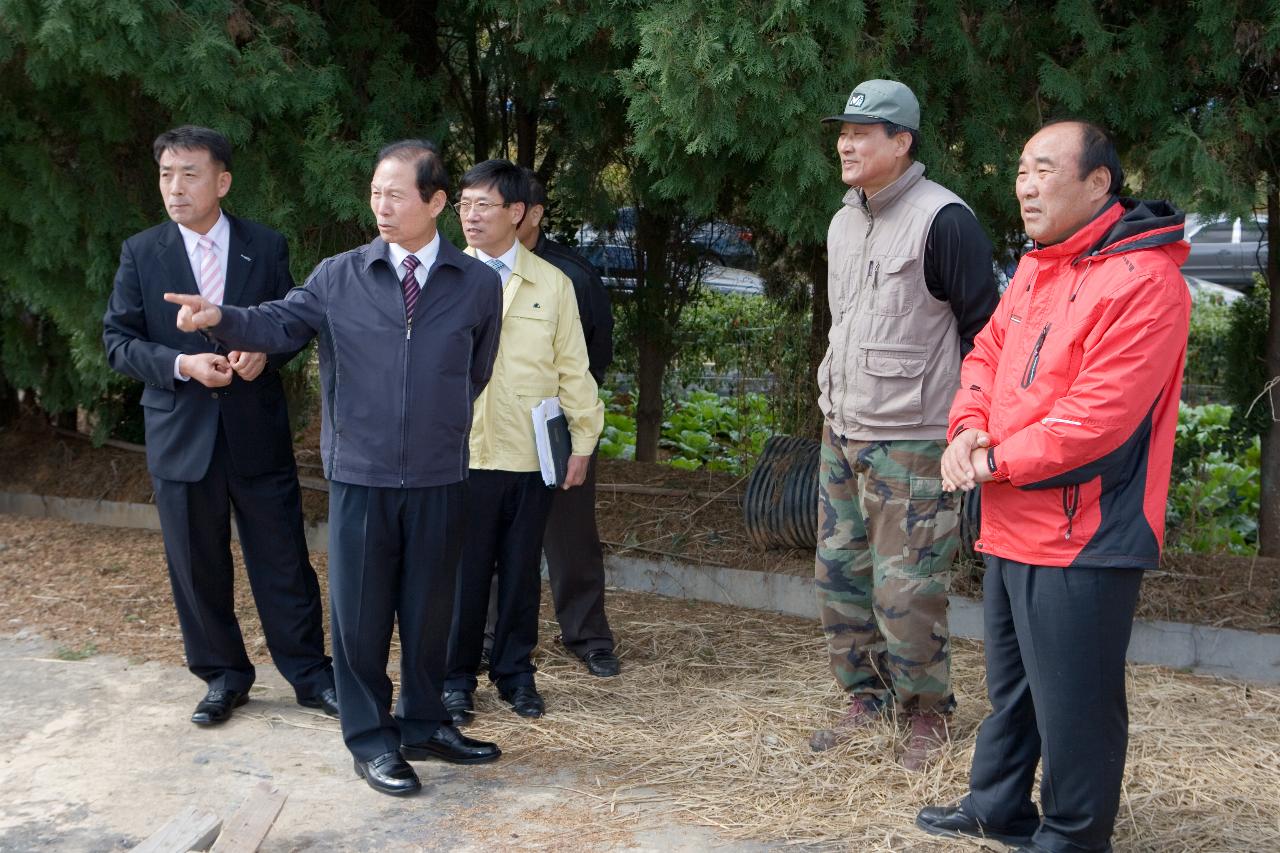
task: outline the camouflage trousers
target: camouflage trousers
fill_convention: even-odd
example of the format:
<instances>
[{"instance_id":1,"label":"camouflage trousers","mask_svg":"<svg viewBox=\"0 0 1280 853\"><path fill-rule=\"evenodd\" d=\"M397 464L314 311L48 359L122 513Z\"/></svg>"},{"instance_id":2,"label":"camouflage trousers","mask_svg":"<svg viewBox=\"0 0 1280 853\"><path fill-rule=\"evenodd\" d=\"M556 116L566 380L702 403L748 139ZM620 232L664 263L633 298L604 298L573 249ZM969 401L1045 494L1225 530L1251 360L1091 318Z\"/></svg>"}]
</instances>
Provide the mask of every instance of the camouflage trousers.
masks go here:
<instances>
[{"instance_id":1,"label":"camouflage trousers","mask_svg":"<svg viewBox=\"0 0 1280 853\"><path fill-rule=\"evenodd\" d=\"M901 711L950 711L955 703L951 687L947 611L952 562L960 544L957 498L941 490L940 459L946 443L942 440L856 441L843 439L825 426L820 460L816 587L831 669L838 682L853 696L880 707L893 700Z\"/></svg>"}]
</instances>

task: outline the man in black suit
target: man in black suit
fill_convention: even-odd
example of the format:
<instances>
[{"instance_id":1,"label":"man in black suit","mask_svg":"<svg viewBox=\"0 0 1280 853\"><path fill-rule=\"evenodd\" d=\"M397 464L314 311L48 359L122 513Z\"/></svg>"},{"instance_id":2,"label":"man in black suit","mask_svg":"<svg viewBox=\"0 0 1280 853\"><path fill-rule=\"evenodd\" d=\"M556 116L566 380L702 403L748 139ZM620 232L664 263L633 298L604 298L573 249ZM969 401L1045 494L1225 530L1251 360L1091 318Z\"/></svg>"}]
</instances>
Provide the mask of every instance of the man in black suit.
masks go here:
<instances>
[{"instance_id":1,"label":"man in black suit","mask_svg":"<svg viewBox=\"0 0 1280 853\"><path fill-rule=\"evenodd\" d=\"M293 287L285 237L263 226L224 214L219 203L231 186L231 147L220 132L186 125L160 135L154 143L160 189L171 220L126 239L104 321L104 343L111 368L146 384L141 399L144 410L148 468L152 475L170 575L189 670L207 683L209 690L192 715L192 723L206 726L224 722L247 698L255 677L235 613L229 523L234 511L248 576L273 662L295 689L298 704L339 715L330 658L325 655L319 586L308 555L284 389L278 371L297 351L278 355L225 350L201 335L176 329L177 307L162 300L166 290L203 295L219 304L252 305L281 297Z\"/></svg>"}]
</instances>

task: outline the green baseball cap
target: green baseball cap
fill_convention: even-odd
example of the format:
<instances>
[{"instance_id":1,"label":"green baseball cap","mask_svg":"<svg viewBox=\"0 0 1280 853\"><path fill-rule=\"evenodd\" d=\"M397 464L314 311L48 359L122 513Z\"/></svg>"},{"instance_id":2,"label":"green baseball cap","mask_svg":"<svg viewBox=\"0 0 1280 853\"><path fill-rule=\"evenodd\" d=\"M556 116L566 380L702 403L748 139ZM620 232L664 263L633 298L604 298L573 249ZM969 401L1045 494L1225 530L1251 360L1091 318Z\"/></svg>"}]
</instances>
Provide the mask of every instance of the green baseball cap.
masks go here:
<instances>
[{"instance_id":1,"label":"green baseball cap","mask_svg":"<svg viewBox=\"0 0 1280 853\"><path fill-rule=\"evenodd\" d=\"M881 122L891 122L918 131L920 127L920 109L918 100L909 87L897 81L874 79L859 84L851 93L845 105L843 114L826 117L822 122L846 122L862 124L871 124Z\"/></svg>"}]
</instances>

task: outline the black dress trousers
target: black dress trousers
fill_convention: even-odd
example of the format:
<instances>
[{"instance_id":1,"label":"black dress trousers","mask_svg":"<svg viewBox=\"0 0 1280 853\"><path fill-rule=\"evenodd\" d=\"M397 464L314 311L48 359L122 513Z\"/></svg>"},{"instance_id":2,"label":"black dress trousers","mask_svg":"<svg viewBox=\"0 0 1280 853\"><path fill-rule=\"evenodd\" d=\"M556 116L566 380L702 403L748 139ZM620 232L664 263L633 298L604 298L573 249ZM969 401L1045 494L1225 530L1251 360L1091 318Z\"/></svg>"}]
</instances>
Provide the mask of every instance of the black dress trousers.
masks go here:
<instances>
[{"instance_id":1,"label":"black dress trousers","mask_svg":"<svg viewBox=\"0 0 1280 853\"><path fill-rule=\"evenodd\" d=\"M1125 661L1142 575L1141 569L1033 566L987 555L984 585L984 628L988 689L992 711L979 728L965 808L986 825L1005 828L1036 824L1037 810L1030 797L1037 763L1042 765L1041 799L1042 817L1034 842L1053 853L1108 850L1118 808L1127 747L1128 716L1125 689Z\"/></svg>"},{"instance_id":2,"label":"black dress trousers","mask_svg":"<svg viewBox=\"0 0 1280 853\"><path fill-rule=\"evenodd\" d=\"M597 451L592 454L584 484L567 490L555 490L548 517L543 546L547 558L550 586L563 644L580 659L593 650L614 651L614 640L605 612L605 580L603 556L596 520L596 485Z\"/></svg>"},{"instance_id":3,"label":"black dress trousers","mask_svg":"<svg viewBox=\"0 0 1280 853\"><path fill-rule=\"evenodd\" d=\"M278 670L292 684L298 698L309 698L334 685L330 660L324 653L322 604L317 578L308 556L296 470L292 461L282 469L248 477L236 473L223 430L219 426L208 470L202 479L191 483L152 477L175 603L190 671L205 681L209 688L247 692L255 680L255 669L248 659L234 607L234 575L230 544L230 515L234 509L246 570L270 654Z\"/></svg>"},{"instance_id":4,"label":"black dress trousers","mask_svg":"<svg viewBox=\"0 0 1280 853\"><path fill-rule=\"evenodd\" d=\"M476 687L492 579L497 576L497 617L488 677L504 692L534 683L535 668L530 658L537 641L540 594L540 563L546 521L554 492L542 482L541 473L471 469L466 534L463 548L453 629L449 649L449 672L444 689L473 691Z\"/></svg>"},{"instance_id":5,"label":"black dress trousers","mask_svg":"<svg viewBox=\"0 0 1280 853\"><path fill-rule=\"evenodd\" d=\"M466 482L424 488L381 488L331 482L329 566L332 644L344 742L356 759L366 761L399 748L402 743L422 743L451 718L440 701L452 613L467 491ZM401 646L400 691L394 717L391 712L392 684L386 673L393 627L398 619Z\"/></svg>"}]
</instances>

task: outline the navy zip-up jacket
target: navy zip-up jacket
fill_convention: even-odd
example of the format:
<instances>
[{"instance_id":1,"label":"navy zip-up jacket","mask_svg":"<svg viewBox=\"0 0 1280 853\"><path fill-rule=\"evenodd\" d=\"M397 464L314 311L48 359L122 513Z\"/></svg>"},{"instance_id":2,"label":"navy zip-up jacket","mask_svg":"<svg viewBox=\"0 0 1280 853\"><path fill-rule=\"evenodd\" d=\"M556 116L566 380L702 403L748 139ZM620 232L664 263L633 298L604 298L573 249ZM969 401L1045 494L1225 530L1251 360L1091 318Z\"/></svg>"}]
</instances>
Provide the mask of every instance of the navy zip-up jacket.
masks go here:
<instances>
[{"instance_id":1,"label":"navy zip-up jacket","mask_svg":"<svg viewBox=\"0 0 1280 853\"><path fill-rule=\"evenodd\" d=\"M366 245L321 261L304 284L281 299L250 308L223 306L221 322L208 332L230 348L271 353L294 350L318 335L322 404L321 450L326 478L347 484L377 487L415 488L450 484L466 479L472 404L491 377L501 327L502 295L499 275L483 263L464 254L441 236L438 256L428 275L412 319L406 316L403 293L386 244L380 237Z\"/></svg>"}]
</instances>

